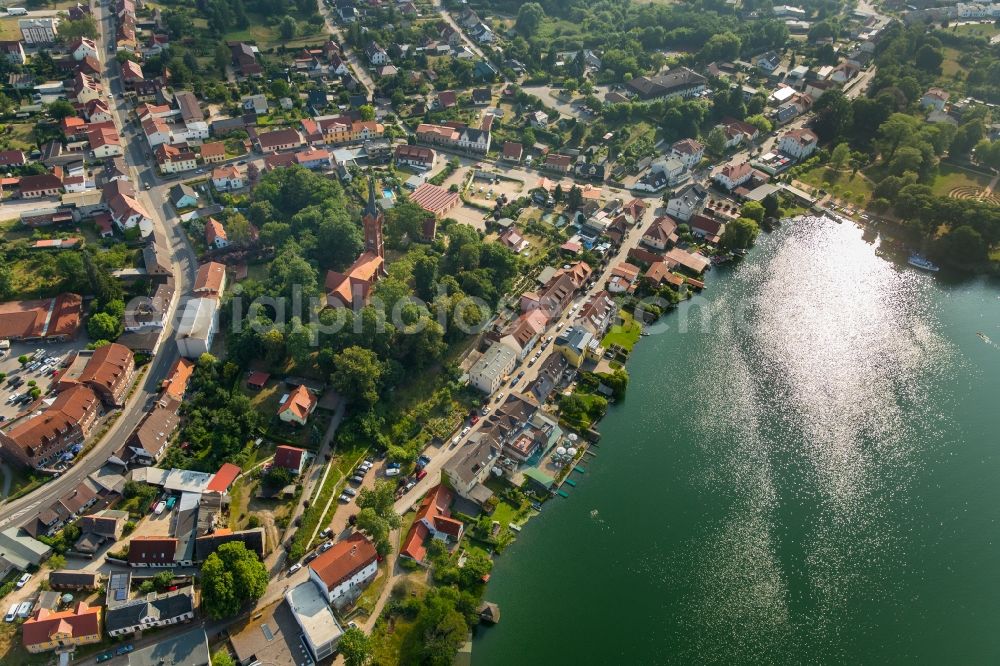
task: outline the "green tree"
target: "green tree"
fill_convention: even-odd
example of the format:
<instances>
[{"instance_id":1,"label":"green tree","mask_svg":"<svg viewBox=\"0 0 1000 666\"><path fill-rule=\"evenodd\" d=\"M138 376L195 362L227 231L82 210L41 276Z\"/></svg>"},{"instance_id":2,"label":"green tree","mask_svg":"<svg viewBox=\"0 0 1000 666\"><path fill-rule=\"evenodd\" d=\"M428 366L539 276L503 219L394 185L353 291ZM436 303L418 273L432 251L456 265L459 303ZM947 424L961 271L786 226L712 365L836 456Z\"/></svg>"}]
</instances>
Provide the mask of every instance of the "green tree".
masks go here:
<instances>
[{"instance_id":1,"label":"green tree","mask_svg":"<svg viewBox=\"0 0 1000 666\"><path fill-rule=\"evenodd\" d=\"M366 105L361 105L358 109L362 121L371 121L375 119L375 110L373 106L369 104L364 104Z\"/></svg>"},{"instance_id":2,"label":"green tree","mask_svg":"<svg viewBox=\"0 0 1000 666\"><path fill-rule=\"evenodd\" d=\"M741 217L736 220L728 223L723 234L721 241L724 246L731 249L745 249L751 246L759 233L759 227L756 221L747 217Z\"/></svg>"},{"instance_id":3,"label":"green tree","mask_svg":"<svg viewBox=\"0 0 1000 666\"><path fill-rule=\"evenodd\" d=\"M237 616L245 605L260 598L266 590L269 580L268 571L256 554L240 542L231 542L222 545L206 559L201 568L202 606L211 619L219 619Z\"/></svg>"},{"instance_id":4,"label":"green tree","mask_svg":"<svg viewBox=\"0 0 1000 666\"><path fill-rule=\"evenodd\" d=\"M725 151L727 139L724 130L720 127L716 125L708 134L705 139L705 143L706 147L711 154L715 156L721 156Z\"/></svg>"},{"instance_id":5,"label":"green tree","mask_svg":"<svg viewBox=\"0 0 1000 666\"><path fill-rule=\"evenodd\" d=\"M13 272L9 264L4 263L0 263L0 300L8 300L14 295L13 276Z\"/></svg>"},{"instance_id":6,"label":"green tree","mask_svg":"<svg viewBox=\"0 0 1000 666\"><path fill-rule=\"evenodd\" d=\"M338 644L338 651L344 658L346 666L365 666L371 659L373 652L373 648L371 640L362 630L356 627L349 627L342 635Z\"/></svg>"},{"instance_id":7,"label":"green tree","mask_svg":"<svg viewBox=\"0 0 1000 666\"><path fill-rule=\"evenodd\" d=\"M583 198L582 191L575 183L567 195L567 207L571 210L577 210L582 206Z\"/></svg>"},{"instance_id":8,"label":"green tree","mask_svg":"<svg viewBox=\"0 0 1000 666\"><path fill-rule=\"evenodd\" d=\"M531 37L535 35L542 21L545 17L545 13L541 5L536 2L528 2L521 5L517 14L515 26L519 33L526 38Z\"/></svg>"},{"instance_id":9,"label":"green tree","mask_svg":"<svg viewBox=\"0 0 1000 666\"><path fill-rule=\"evenodd\" d=\"M58 100L48 105L47 110L50 116L57 121L73 116L76 112L72 104L65 100Z\"/></svg>"},{"instance_id":10,"label":"green tree","mask_svg":"<svg viewBox=\"0 0 1000 666\"><path fill-rule=\"evenodd\" d=\"M924 44L916 53L914 62L916 67L931 74L940 74L943 61L943 54L941 50L935 48L928 44Z\"/></svg>"},{"instance_id":11,"label":"green tree","mask_svg":"<svg viewBox=\"0 0 1000 666\"><path fill-rule=\"evenodd\" d=\"M765 214L765 208L760 202L750 201L742 206L740 213L742 217L749 218L759 223L759 222L763 221Z\"/></svg>"},{"instance_id":12,"label":"green tree","mask_svg":"<svg viewBox=\"0 0 1000 666\"><path fill-rule=\"evenodd\" d=\"M229 653L225 648L221 648L212 655L211 660L211 666L236 666L235 662Z\"/></svg>"},{"instance_id":13,"label":"green tree","mask_svg":"<svg viewBox=\"0 0 1000 666\"><path fill-rule=\"evenodd\" d=\"M829 164L832 169L837 170L842 170L850 158L851 151L847 143L840 143L832 150Z\"/></svg>"},{"instance_id":14,"label":"green tree","mask_svg":"<svg viewBox=\"0 0 1000 666\"><path fill-rule=\"evenodd\" d=\"M244 215L240 213L234 213L227 218L225 224L226 234L230 242L239 245L244 246L248 245L252 237L251 224Z\"/></svg>"},{"instance_id":15,"label":"green tree","mask_svg":"<svg viewBox=\"0 0 1000 666\"><path fill-rule=\"evenodd\" d=\"M773 125L771 121L761 114L755 114L746 118L746 122L756 127L761 134L769 134L773 129Z\"/></svg>"},{"instance_id":16,"label":"green tree","mask_svg":"<svg viewBox=\"0 0 1000 666\"><path fill-rule=\"evenodd\" d=\"M279 24L279 32L282 38L289 41L295 37L298 29L297 23L293 17L285 15L281 20Z\"/></svg>"},{"instance_id":17,"label":"green tree","mask_svg":"<svg viewBox=\"0 0 1000 666\"><path fill-rule=\"evenodd\" d=\"M120 320L105 312L98 312L90 317L87 327L88 335L95 340L115 340L122 333L122 324Z\"/></svg>"},{"instance_id":18,"label":"green tree","mask_svg":"<svg viewBox=\"0 0 1000 666\"><path fill-rule=\"evenodd\" d=\"M384 367L378 357L373 351L355 345L347 348L336 355L334 359L334 371L331 376L331 384L347 401L365 407L371 407L377 400Z\"/></svg>"},{"instance_id":19,"label":"green tree","mask_svg":"<svg viewBox=\"0 0 1000 666\"><path fill-rule=\"evenodd\" d=\"M462 587L466 589L476 589L483 584L483 578L492 571L493 563L492 559L483 551L476 549L470 549L467 554L465 563L460 571L459 577L459 581Z\"/></svg>"},{"instance_id":20,"label":"green tree","mask_svg":"<svg viewBox=\"0 0 1000 666\"><path fill-rule=\"evenodd\" d=\"M78 38L85 37L91 39L98 39L98 29L96 21L92 16L88 15L76 20L64 20L59 23L58 32L59 39L64 43L68 44Z\"/></svg>"},{"instance_id":21,"label":"green tree","mask_svg":"<svg viewBox=\"0 0 1000 666\"><path fill-rule=\"evenodd\" d=\"M944 263L954 268L971 269L986 260L988 247L981 233L969 225L962 225L952 230L937 240L934 247L936 257Z\"/></svg>"},{"instance_id":22,"label":"green tree","mask_svg":"<svg viewBox=\"0 0 1000 666\"><path fill-rule=\"evenodd\" d=\"M53 555L49 558L47 563L50 568L54 571L60 570L65 568L66 564L66 557L58 553Z\"/></svg>"}]
</instances>

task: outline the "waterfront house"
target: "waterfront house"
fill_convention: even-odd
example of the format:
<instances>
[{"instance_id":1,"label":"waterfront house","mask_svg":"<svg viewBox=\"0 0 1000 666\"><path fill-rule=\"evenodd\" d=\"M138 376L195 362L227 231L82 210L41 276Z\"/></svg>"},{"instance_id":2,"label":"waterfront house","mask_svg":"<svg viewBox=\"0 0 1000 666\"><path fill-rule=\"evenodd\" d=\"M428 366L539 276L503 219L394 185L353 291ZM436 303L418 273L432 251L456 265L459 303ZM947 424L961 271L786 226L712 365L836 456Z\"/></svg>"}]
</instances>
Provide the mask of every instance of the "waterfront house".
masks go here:
<instances>
[{"instance_id":1,"label":"waterfront house","mask_svg":"<svg viewBox=\"0 0 1000 666\"><path fill-rule=\"evenodd\" d=\"M457 495L481 506L493 496L493 492L483 483L493 467L493 462L501 453L488 441L481 438L480 433L476 433L470 437L470 444L465 446L444 465L443 472Z\"/></svg>"},{"instance_id":2,"label":"waterfront house","mask_svg":"<svg viewBox=\"0 0 1000 666\"><path fill-rule=\"evenodd\" d=\"M459 542L464 532L464 525L461 521L451 517L450 507L453 500L453 493L444 484L439 484L427 492L421 503L414 520L400 550L400 555L421 564L425 563L427 551L426 543L428 538L436 539L446 544Z\"/></svg>"}]
</instances>

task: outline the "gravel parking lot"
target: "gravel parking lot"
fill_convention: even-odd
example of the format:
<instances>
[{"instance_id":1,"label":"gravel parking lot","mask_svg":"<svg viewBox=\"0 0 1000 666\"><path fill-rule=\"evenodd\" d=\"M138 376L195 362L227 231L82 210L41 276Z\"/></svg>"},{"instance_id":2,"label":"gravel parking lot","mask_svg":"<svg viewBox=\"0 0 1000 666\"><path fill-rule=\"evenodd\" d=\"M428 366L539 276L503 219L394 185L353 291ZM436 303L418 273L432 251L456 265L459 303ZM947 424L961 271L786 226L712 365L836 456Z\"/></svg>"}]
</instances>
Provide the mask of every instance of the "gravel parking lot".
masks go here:
<instances>
[{"instance_id":1,"label":"gravel parking lot","mask_svg":"<svg viewBox=\"0 0 1000 666\"><path fill-rule=\"evenodd\" d=\"M55 357L65 361L70 353L80 347L81 343L77 341L62 343L13 343L9 351L0 358L0 372L5 374L6 378L0 385L0 417L7 421L24 414L31 403L13 404L8 401L14 395L23 395L30 391L29 382L34 381L36 386L41 389L43 395L49 391L55 379L51 372L53 366L39 366L29 371L30 363L22 367L18 360L21 355L33 356L40 348L47 357ZM20 379L20 385L15 388L10 384Z\"/></svg>"}]
</instances>

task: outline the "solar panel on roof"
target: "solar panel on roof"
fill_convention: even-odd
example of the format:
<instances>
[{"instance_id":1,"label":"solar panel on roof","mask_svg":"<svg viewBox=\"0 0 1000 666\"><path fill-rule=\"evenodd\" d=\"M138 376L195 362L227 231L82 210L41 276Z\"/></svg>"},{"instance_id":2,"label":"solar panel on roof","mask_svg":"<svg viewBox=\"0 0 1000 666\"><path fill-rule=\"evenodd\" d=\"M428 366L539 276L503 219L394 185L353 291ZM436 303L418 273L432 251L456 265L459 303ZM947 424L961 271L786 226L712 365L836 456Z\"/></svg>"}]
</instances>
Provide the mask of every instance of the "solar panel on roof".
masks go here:
<instances>
[{"instance_id":1,"label":"solar panel on roof","mask_svg":"<svg viewBox=\"0 0 1000 666\"><path fill-rule=\"evenodd\" d=\"M273 633L267 624L262 624L261 629L265 637L268 642L273 641L274 637Z\"/></svg>"}]
</instances>

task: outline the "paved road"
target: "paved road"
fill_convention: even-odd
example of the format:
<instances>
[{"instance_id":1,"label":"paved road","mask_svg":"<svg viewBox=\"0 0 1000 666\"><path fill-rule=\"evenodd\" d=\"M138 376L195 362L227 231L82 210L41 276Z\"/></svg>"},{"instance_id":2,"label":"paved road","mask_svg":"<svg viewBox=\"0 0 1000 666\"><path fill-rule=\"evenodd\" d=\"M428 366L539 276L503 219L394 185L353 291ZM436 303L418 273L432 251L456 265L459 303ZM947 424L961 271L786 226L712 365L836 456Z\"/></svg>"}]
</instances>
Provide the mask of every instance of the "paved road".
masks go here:
<instances>
[{"instance_id":1,"label":"paved road","mask_svg":"<svg viewBox=\"0 0 1000 666\"><path fill-rule=\"evenodd\" d=\"M122 445L146 413L151 398L158 395L161 383L178 357L177 347L173 343L176 315L193 281L198 262L166 199L166 184L147 191L140 190L138 196L153 217L154 227L162 233L169 245L176 288L168 315L169 322L164 334L160 351L152 361L144 377L103 439L65 473L28 495L5 503L0 521L0 529L25 523L34 518L55 500L74 488L107 460L108 456ZM127 150L126 159L136 186L141 182L143 172L152 171L145 160L142 147L143 138L122 124L122 114L117 105L117 98L111 101ZM103 81L107 89L116 93L121 92L118 65L114 59L106 59L106 35L114 33L102 6L94 7L94 14L101 28L100 55L104 65Z\"/></svg>"},{"instance_id":2,"label":"paved road","mask_svg":"<svg viewBox=\"0 0 1000 666\"><path fill-rule=\"evenodd\" d=\"M335 21L334 16L328 7L324 5L323 0L317 0L318 11L324 19L327 28L335 38L345 58L352 68L356 77L366 89L370 98L374 96L375 85L365 65L357 56L354 51L348 44L341 28Z\"/></svg>"}]
</instances>

